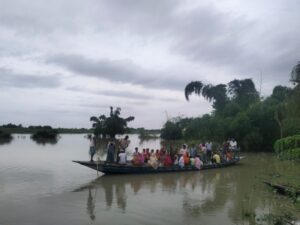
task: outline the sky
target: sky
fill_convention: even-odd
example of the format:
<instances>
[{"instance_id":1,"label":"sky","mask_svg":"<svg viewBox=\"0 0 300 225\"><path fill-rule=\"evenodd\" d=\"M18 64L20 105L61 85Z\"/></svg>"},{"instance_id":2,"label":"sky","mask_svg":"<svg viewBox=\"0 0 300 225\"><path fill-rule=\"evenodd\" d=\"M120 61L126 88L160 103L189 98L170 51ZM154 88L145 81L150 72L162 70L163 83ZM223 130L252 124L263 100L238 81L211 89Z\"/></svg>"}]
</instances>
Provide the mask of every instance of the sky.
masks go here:
<instances>
[{"instance_id":1,"label":"sky","mask_svg":"<svg viewBox=\"0 0 300 225\"><path fill-rule=\"evenodd\" d=\"M127 125L131 127L161 128L168 118L180 116L195 117L212 112L211 104L201 97L193 95L188 103L184 96L184 88L190 81L201 81L208 84L228 83L234 79L252 78L262 96L269 96L276 85L290 85L289 78L292 67L300 60L300 0L254 0L250 1L234 0L201 0L54 0L48 1L0 0L0 124L47 125L72 128L91 127L90 117L109 113L109 106L122 107L121 115L125 117L134 116L135 120Z\"/></svg>"}]
</instances>

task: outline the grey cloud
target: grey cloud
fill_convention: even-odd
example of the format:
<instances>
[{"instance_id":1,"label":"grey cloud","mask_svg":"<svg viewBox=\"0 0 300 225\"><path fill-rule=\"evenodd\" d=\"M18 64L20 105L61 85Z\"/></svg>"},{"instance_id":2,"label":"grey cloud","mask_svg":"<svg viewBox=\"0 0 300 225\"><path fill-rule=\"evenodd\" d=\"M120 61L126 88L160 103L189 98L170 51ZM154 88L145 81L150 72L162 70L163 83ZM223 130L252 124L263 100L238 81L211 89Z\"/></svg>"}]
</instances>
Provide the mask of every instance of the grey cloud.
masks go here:
<instances>
[{"instance_id":1,"label":"grey cloud","mask_svg":"<svg viewBox=\"0 0 300 225\"><path fill-rule=\"evenodd\" d=\"M121 1L104 1L103 4L107 11L107 15L112 26L123 31L147 37L156 37L168 39L171 44L170 52L184 56L185 58L194 62L209 65L223 70L225 68L231 70L233 75L237 75L242 78L247 77L252 77L258 79L261 71L266 79L272 79L273 84L288 83L288 76L292 65L299 61L300 41L300 33L298 27L300 26L299 5L292 1L288 1L280 7L282 7L281 15L283 16L277 26L271 23L274 18L269 18L263 23L268 25L262 28L262 20L267 18L260 18L250 19L243 15L238 15L222 12L214 6L208 4L189 9L183 9L184 4L182 0L173 4L169 1L163 1L158 4L153 4L149 6L143 1L138 5L131 4L133 1L127 0L126 9L121 10L124 6ZM283 13L288 9L288 13Z\"/></svg>"},{"instance_id":2,"label":"grey cloud","mask_svg":"<svg viewBox=\"0 0 300 225\"><path fill-rule=\"evenodd\" d=\"M94 28L103 31L108 31L112 30L112 26L119 25L117 30L121 28L127 29L130 22L135 29L139 28L145 31L149 30L149 25L154 29L161 25L164 26L162 21L167 19L165 15L168 11L172 11L177 8L178 0L161 0L153 5L153 1L143 0L138 1L132 0L113 1L105 0L100 1L96 0L85 1L77 0L62 0L42 1L29 2L18 0L13 1L9 0L4 0L0 2L1 11L0 18L0 26L14 30L23 34L35 35L53 32L57 30L74 34L81 31L86 28ZM148 23L148 28L145 29L144 23L149 21L150 19L153 23Z\"/></svg>"},{"instance_id":3,"label":"grey cloud","mask_svg":"<svg viewBox=\"0 0 300 225\"><path fill-rule=\"evenodd\" d=\"M94 91L96 90L90 90L86 88L78 87L67 87L66 90L82 92L99 95L106 96L122 98L125 98L133 100L143 100L141 101L135 101L139 103L143 102L144 100L144 104L147 100L156 100L172 102L178 101L178 100L173 98L157 97L141 93L135 93L131 91L127 91L119 90L121 91L109 90L100 90Z\"/></svg>"},{"instance_id":4,"label":"grey cloud","mask_svg":"<svg viewBox=\"0 0 300 225\"><path fill-rule=\"evenodd\" d=\"M128 60L110 60L106 59L96 60L87 58L82 55L78 55L56 54L58 55L49 56L46 61L48 63L57 65L65 68L77 74L108 80L112 82L125 83L135 84L144 86L149 88L182 90L185 84L182 80L171 76L169 74L165 74L165 72L155 71L146 70L134 64Z\"/></svg>"},{"instance_id":5,"label":"grey cloud","mask_svg":"<svg viewBox=\"0 0 300 225\"><path fill-rule=\"evenodd\" d=\"M117 97L126 98L143 100L152 99L152 96L147 95L139 94L129 91L121 91L123 90L118 91L110 90L111 91L103 90L104 91L99 90L95 91L96 90L90 90L85 88L75 87L68 87L67 90L74 91L84 92L87 93L99 95Z\"/></svg>"},{"instance_id":6,"label":"grey cloud","mask_svg":"<svg viewBox=\"0 0 300 225\"><path fill-rule=\"evenodd\" d=\"M60 86L60 81L58 77L59 76L42 75L44 76L38 75L31 75L14 73L14 72L5 68L0 68L0 78L1 76L0 82L0 86L2 87L6 87L27 88L55 88Z\"/></svg>"},{"instance_id":7,"label":"grey cloud","mask_svg":"<svg viewBox=\"0 0 300 225\"><path fill-rule=\"evenodd\" d=\"M290 65L299 61L300 36L298 27L300 26L299 5L292 0L285 1L284 10L289 9L289 17L287 13L281 18L278 31L266 29L265 33L258 33L262 17L255 20L250 19L245 16L222 12L212 4L205 3L195 8L186 8L185 1L162 0L153 2L148 0L126 0L118 1L104 0L100 1L94 0L84 2L77 0L53 1L45 3L41 1L28 2L3 0L0 4L2 10L0 16L0 26L20 32L31 34L43 34L59 30L58 34L62 37L67 32L75 36L86 29L94 30L97 34L110 33L116 35L125 33L132 37L141 37L147 40L167 40L170 47L170 52L183 56L194 63L204 64L215 67L221 70L225 68L242 77L259 76L261 69L266 77L278 82L283 82L289 79L283 76L291 70ZM114 81L145 85L154 88L162 88L165 84L166 88L182 90L183 84L174 79L157 80L151 78L157 76L164 79L157 71L146 71L130 62L126 61L98 60L92 60L76 55L60 56L52 57L52 63L60 64L72 71L80 74L97 77ZM267 18L271 21L274 18Z\"/></svg>"},{"instance_id":8,"label":"grey cloud","mask_svg":"<svg viewBox=\"0 0 300 225\"><path fill-rule=\"evenodd\" d=\"M239 39L253 27L254 22L240 16L239 17L229 13L222 13L217 8L212 5L203 5L196 8L183 10L185 3L182 1L160 1L158 5L150 1L137 1L128 0L124 1L101 1L101 9L105 9L105 15L111 25L110 26L129 32L138 33L142 36L157 36L167 38L173 40L171 50L175 53L183 55L195 61L199 60L215 64L226 64L237 61L245 52L243 44Z\"/></svg>"},{"instance_id":9,"label":"grey cloud","mask_svg":"<svg viewBox=\"0 0 300 225\"><path fill-rule=\"evenodd\" d=\"M80 13L80 9L84 13L86 9L86 5L77 0L71 1L59 1L55 0L51 1L42 1L30 2L19 0L14 1L6 0L2 0L0 3L1 10L0 19L0 26L10 29L14 30L18 33L22 33L22 35L35 35L47 33L50 33L57 30L66 31L71 31L73 32L79 29L81 23L84 19Z\"/></svg>"}]
</instances>

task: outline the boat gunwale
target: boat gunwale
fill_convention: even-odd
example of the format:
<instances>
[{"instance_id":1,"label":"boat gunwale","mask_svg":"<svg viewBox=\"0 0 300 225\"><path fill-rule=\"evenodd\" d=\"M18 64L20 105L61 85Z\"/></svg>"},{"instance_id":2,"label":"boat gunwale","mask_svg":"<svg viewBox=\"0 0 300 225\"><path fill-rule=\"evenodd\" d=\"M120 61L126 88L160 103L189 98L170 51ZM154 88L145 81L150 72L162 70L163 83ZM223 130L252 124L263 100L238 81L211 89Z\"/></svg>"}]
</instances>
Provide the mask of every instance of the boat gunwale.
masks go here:
<instances>
[{"instance_id":1,"label":"boat gunwale","mask_svg":"<svg viewBox=\"0 0 300 225\"><path fill-rule=\"evenodd\" d=\"M86 166L90 168L106 174L134 174L157 173L178 172L199 171L196 167L192 166L186 166L182 168L178 165L174 165L169 167L159 167L155 169L147 164L137 166L137 165L128 164L108 163L110 162L100 161L92 161L94 162L86 161L72 161L74 162ZM221 168L236 165L239 161L239 159L234 159L230 161L217 164L204 164L201 168L200 170L212 169Z\"/></svg>"}]
</instances>

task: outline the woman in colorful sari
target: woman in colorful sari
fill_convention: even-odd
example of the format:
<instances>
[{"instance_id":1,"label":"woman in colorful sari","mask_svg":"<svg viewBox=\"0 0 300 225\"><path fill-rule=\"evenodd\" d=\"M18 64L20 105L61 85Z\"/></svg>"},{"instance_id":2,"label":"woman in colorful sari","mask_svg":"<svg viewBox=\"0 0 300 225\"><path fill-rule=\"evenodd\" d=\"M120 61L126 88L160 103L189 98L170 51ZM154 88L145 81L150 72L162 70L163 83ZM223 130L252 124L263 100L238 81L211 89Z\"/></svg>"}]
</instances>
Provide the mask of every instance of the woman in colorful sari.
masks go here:
<instances>
[{"instance_id":1,"label":"woman in colorful sari","mask_svg":"<svg viewBox=\"0 0 300 225\"><path fill-rule=\"evenodd\" d=\"M139 159L139 164L142 165L143 165L145 161L144 156L144 154L143 153L139 153L138 157Z\"/></svg>"},{"instance_id":2,"label":"woman in colorful sari","mask_svg":"<svg viewBox=\"0 0 300 225\"><path fill-rule=\"evenodd\" d=\"M190 161L189 155L186 151L183 155L184 163L185 165L189 165Z\"/></svg>"},{"instance_id":3,"label":"woman in colorful sari","mask_svg":"<svg viewBox=\"0 0 300 225\"><path fill-rule=\"evenodd\" d=\"M149 157L148 164L155 169L159 168L158 167L158 163L157 160L156 155L153 149L151 151L150 159Z\"/></svg>"},{"instance_id":4,"label":"woman in colorful sari","mask_svg":"<svg viewBox=\"0 0 300 225\"><path fill-rule=\"evenodd\" d=\"M196 156L195 161L195 167L199 170L200 170L203 164L203 163L198 156L197 158Z\"/></svg>"},{"instance_id":5,"label":"woman in colorful sari","mask_svg":"<svg viewBox=\"0 0 300 225\"><path fill-rule=\"evenodd\" d=\"M171 157L169 153L168 152L165 156L164 161L164 163L163 163L165 167L169 167L173 165L173 163Z\"/></svg>"},{"instance_id":6,"label":"woman in colorful sari","mask_svg":"<svg viewBox=\"0 0 300 225\"><path fill-rule=\"evenodd\" d=\"M133 154L132 160L131 161L133 165L139 165L140 163L139 158L139 154L138 149L136 146L135 151Z\"/></svg>"},{"instance_id":7,"label":"woman in colorful sari","mask_svg":"<svg viewBox=\"0 0 300 225\"><path fill-rule=\"evenodd\" d=\"M179 167L183 168L184 166L184 157L182 156L180 156L178 163Z\"/></svg>"}]
</instances>

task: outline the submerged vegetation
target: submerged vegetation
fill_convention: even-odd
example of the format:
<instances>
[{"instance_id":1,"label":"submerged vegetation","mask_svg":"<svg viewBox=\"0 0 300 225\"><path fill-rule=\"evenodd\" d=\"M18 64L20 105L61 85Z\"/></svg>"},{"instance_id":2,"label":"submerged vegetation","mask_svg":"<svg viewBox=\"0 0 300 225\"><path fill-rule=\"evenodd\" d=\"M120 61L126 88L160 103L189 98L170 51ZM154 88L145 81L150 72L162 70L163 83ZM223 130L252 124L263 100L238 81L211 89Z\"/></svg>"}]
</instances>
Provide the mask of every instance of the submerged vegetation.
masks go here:
<instances>
[{"instance_id":1,"label":"submerged vegetation","mask_svg":"<svg viewBox=\"0 0 300 225\"><path fill-rule=\"evenodd\" d=\"M127 123L134 120L134 117L132 116L125 118L120 117L121 112L121 108L117 107L114 111L113 107L110 107L110 113L108 117L104 114L99 116L100 117L92 116L90 119L91 122L93 122L92 126L94 130L94 134L98 137L100 136L104 138L108 136L111 138L114 138L116 134L124 134L127 128Z\"/></svg>"},{"instance_id":2,"label":"submerged vegetation","mask_svg":"<svg viewBox=\"0 0 300 225\"><path fill-rule=\"evenodd\" d=\"M49 127L48 125L44 126L39 125L37 126L30 126L26 127L21 124L17 125L10 123L9 123L1 126L0 125L0 129L6 133L13 134L15 133L20 134L33 134L42 129ZM55 128L55 131L56 129L58 133L72 133L70 134L79 133L92 133L92 129L80 128Z\"/></svg>"},{"instance_id":3,"label":"submerged vegetation","mask_svg":"<svg viewBox=\"0 0 300 225\"><path fill-rule=\"evenodd\" d=\"M146 130L143 128L139 128L138 131L138 135L139 139L144 140L151 139L155 139L160 137L158 136L154 133L150 133Z\"/></svg>"},{"instance_id":4,"label":"submerged vegetation","mask_svg":"<svg viewBox=\"0 0 300 225\"><path fill-rule=\"evenodd\" d=\"M3 132L5 131L0 130L0 144L4 144L9 143L12 139L13 138L11 134L9 133Z\"/></svg>"},{"instance_id":5,"label":"submerged vegetation","mask_svg":"<svg viewBox=\"0 0 300 225\"><path fill-rule=\"evenodd\" d=\"M32 140L33 140L40 144L52 143L53 144L57 143L58 135L58 131L50 126L44 126L38 130L31 136Z\"/></svg>"}]
</instances>

